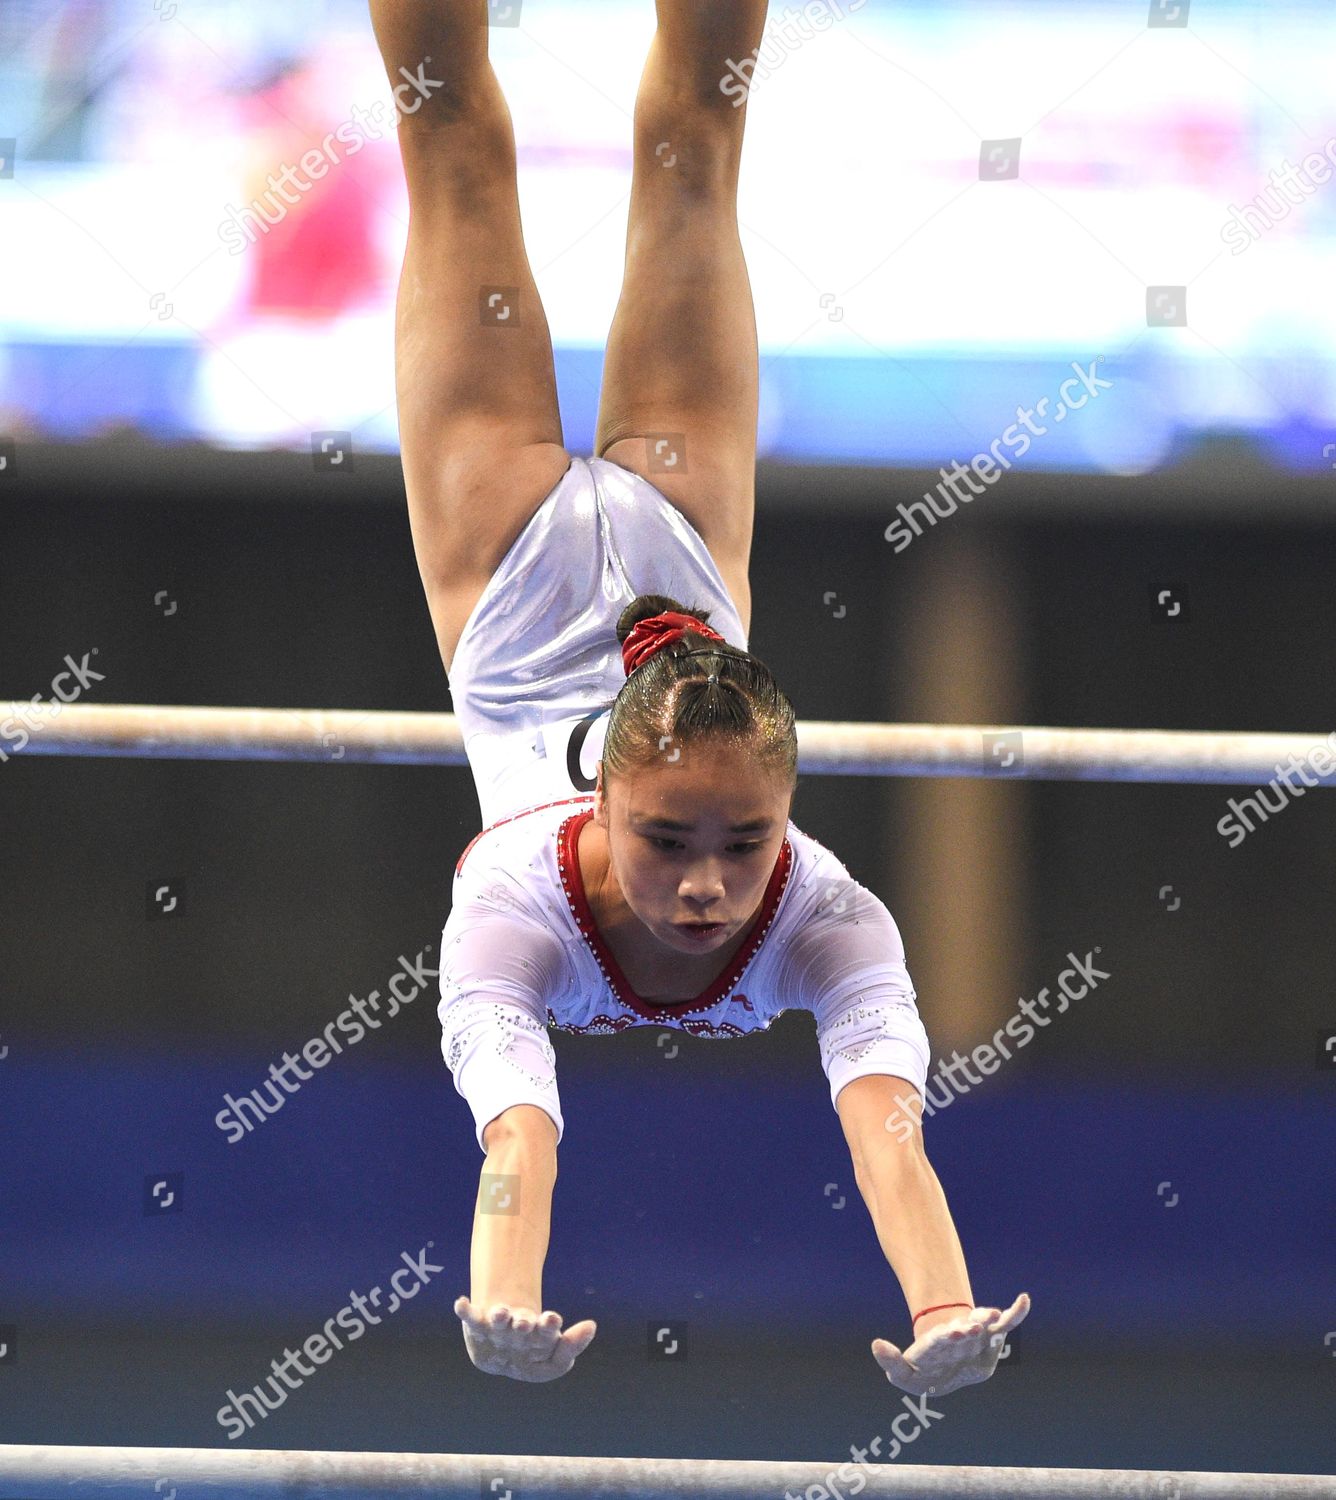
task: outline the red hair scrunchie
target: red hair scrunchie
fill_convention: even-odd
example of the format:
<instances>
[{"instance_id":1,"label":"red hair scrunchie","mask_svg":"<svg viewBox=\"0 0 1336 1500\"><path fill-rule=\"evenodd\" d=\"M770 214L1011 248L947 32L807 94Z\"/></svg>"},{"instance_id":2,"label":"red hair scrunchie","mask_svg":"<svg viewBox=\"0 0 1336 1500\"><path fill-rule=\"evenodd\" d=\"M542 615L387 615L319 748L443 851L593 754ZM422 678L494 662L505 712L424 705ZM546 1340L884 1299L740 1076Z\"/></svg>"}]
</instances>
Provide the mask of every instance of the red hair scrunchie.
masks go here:
<instances>
[{"instance_id":1,"label":"red hair scrunchie","mask_svg":"<svg viewBox=\"0 0 1336 1500\"><path fill-rule=\"evenodd\" d=\"M639 621L622 644L622 655L627 676L659 652L682 638L689 631L726 644L725 638L696 617L673 611L668 611Z\"/></svg>"}]
</instances>

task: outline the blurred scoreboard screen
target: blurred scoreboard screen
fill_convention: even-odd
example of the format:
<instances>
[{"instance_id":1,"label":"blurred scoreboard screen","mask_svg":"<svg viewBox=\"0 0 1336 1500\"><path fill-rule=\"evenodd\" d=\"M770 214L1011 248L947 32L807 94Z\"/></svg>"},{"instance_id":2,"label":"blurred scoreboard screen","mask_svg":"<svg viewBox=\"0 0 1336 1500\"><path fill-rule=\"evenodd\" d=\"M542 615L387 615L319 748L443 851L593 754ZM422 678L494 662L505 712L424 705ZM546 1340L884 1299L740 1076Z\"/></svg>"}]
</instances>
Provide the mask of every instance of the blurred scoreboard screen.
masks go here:
<instances>
[{"instance_id":1,"label":"blurred scoreboard screen","mask_svg":"<svg viewBox=\"0 0 1336 1500\"><path fill-rule=\"evenodd\" d=\"M1336 455L1336 303L1331 278L1336 219L1336 103L1325 64L1336 52L1336 6L1161 0L995 3L976 0L773 0L760 55L723 60L720 108L750 99L739 211L762 348L760 455L795 462L945 466L988 453L1005 467L1140 474L1179 460L1206 435L1245 435L1273 465L1329 471ZM6 0L0 8L0 439L82 441L121 431L237 449L306 448L316 432L350 433L355 449L396 450L392 314L408 216L394 132L418 86L390 90L361 0ZM490 0L491 53L515 117L524 231L553 336L567 446L590 451L603 351L620 284L631 176L631 112L654 22L652 0ZM672 140L662 144L655 169L671 170Z\"/></svg>"}]
</instances>

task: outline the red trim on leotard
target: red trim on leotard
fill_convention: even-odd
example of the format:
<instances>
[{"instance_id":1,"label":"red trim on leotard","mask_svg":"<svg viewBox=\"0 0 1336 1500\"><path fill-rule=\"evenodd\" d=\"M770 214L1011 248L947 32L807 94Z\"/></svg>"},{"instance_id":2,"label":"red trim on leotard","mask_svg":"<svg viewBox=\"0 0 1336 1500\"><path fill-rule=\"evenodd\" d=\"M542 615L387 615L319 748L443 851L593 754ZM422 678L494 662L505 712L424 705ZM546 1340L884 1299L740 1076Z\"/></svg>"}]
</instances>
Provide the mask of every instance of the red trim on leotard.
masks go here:
<instances>
[{"instance_id":1,"label":"red trim on leotard","mask_svg":"<svg viewBox=\"0 0 1336 1500\"><path fill-rule=\"evenodd\" d=\"M455 867L455 873L458 874L466 857L478 840L494 829L518 818L552 807L580 801L592 801L593 793L580 796L562 799L546 804L538 805L497 821L477 833L463 851Z\"/></svg>"},{"instance_id":2,"label":"red trim on leotard","mask_svg":"<svg viewBox=\"0 0 1336 1500\"><path fill-rule=\"evenodd\" d=\"M574 919L615 996L624 1006L651 1020L709 1009L732 989L755 954L774 919L792 868L793 851L786 836L772 871L759 914L727 970L695 999L659 1004L645 1001L635 993L598 930L586 896L578 856L578 840L581 829L593 816L592 810L569 816L560 827L557 838L558 867Z\"/></svg>"}]
</instances>

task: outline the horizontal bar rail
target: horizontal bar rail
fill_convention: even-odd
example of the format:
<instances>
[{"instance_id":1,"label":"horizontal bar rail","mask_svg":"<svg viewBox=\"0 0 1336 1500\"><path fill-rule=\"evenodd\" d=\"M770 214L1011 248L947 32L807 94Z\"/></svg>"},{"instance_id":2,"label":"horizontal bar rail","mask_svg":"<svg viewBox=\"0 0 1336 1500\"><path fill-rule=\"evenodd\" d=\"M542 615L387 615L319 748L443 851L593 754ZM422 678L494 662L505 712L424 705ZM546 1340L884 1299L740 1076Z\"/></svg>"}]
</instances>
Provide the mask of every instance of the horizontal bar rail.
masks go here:
<instances>
[{"instance_id":1,"label":"horizontal bar rail","mask_svg":"<svg viewBox=\"0 0 1336 1500\"><path fill-rule=\"evenodd\" d=\"M861 1494L905 1500L1122 1500L1336 1500L1336 1479L1330 1476L1209 1472L910 1465L600 1457L566 1457L30 1445L0 1445L0 1495L28 1500L75 1500L89 1495L160 1497L179 1488L185 1497L208 1493L216 1500L278 1494L310 1500L348 1500L390 1492L466 1500L512 1492L526 1500L584 1500L591 1496L616 1496L634 1500L666 1500L671 1497L744 1497L748 1500L785 1500L815 1485L850 1487L849 1471L866 1481Z\"/></svg>"},{"instance_id":2,"label":"horizontal bar rail","mask_svg":"<svg viewBox=\"0 0 1336 1500\"><path fill-rule=\"evenodd\" d=\"M1336 732L1297 734L804 721L798 725L799 771L808 774L946 776L1039 779L1264 785L1287 771L1305 785L1336 785ZM454 714L335 710L0 702L0 763L16 755L117 756L165 759L207 759L451 765L467 764L459 721Z\"/></svg>"}]
</instances>

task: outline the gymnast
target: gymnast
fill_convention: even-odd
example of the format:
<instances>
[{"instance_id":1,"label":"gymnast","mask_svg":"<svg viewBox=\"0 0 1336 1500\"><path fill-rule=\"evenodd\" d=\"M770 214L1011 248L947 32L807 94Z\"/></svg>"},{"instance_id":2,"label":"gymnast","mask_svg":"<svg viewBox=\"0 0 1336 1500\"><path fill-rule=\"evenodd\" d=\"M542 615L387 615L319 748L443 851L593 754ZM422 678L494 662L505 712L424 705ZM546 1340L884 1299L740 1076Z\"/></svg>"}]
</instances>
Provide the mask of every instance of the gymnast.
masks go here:
<instances>
[{"instance_id":1,"label":"gymnast","mask_svg":"<svg viewBox=\"0 0 1336 1500\"><path fill-rule=\"evenodd\" d=\"M472 1234L470 1293L455 1302L467 1351L477 1369L535 1383L565 1375L597 1330L543 1308L541 1285L562 1121L549 1027L590 1034L648 1025L723 1040L766 1028L784 1009L808 1009L858 1185L912 1318L906 1348L875 1337L870 1352L891 1383L910 1393L942 1395L991 1376L1006 1336L1029 1312L1024 1292L1008 1308L977 1306L945 1195L924 1151L920 1115L930 1053L896 924L883 903L789 817L797 784L794 708L766 666L747 651L758 393L756 320L735 212L746 105L720 86L761 43L767 0L657 0L657 28L638 90L624 280L608 340L593 457L572 456L564 447L550 337L521 234L512 119L488 57L487 0L369 0L373 25L391 83L426 76L432 91L398 126L411 213L396 312L396 380L403 469L416 558L479 797L482 829L458 860L440 958L442 1051L485 1157ZM519 1211L500 1211L515 1182Z\"/></svg>"}]
</instances>

